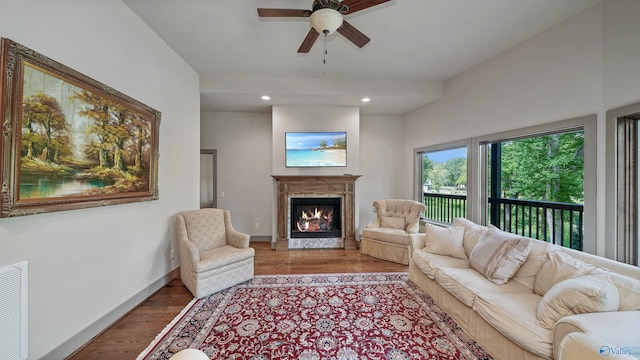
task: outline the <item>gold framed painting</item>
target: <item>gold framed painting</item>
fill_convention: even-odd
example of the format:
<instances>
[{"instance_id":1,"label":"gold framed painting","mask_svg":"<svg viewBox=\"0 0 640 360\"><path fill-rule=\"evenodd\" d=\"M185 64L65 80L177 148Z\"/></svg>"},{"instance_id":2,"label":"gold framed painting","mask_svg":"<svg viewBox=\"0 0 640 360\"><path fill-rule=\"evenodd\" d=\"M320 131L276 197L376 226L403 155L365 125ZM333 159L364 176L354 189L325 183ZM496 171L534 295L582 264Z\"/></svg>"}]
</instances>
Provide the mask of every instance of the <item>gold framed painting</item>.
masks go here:
<instances>
[{"instance_id":1,"label":"gold framed painting","mask_svg":"<svg viewBox=\"0 0 640 360\"><path fill-rule=\"evenodd\" d=\"M11 40L2 38L0 48L0 109L1 113L0 162L1 195L0 200L0 218L153 200L158 200L158 141L161 113L156 110L97 81Z\"/></svg>"}]
</instances>

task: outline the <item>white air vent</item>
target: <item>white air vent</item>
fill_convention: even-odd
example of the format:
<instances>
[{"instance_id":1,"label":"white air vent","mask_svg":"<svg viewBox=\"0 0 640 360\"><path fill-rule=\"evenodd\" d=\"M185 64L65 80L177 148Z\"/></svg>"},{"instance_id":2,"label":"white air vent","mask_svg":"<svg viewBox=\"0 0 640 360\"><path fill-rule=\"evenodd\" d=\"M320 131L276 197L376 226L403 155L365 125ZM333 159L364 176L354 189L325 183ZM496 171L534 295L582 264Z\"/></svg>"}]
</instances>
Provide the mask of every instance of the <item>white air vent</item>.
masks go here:
<instances>
[{"instance_id":1,"label":"white air vent","mask_svg":"<svg viewBox=\"0 0 640 360\"><path fill-rule=\"evenodd\" d=\"M0 359L7 360L24 360L28 358L28 348L27 344L28 334L28 322L27 318L28 298L28 273L27 262L22 262L11 266L0 268L0 325Z\"/></svg>"}]
</instances>

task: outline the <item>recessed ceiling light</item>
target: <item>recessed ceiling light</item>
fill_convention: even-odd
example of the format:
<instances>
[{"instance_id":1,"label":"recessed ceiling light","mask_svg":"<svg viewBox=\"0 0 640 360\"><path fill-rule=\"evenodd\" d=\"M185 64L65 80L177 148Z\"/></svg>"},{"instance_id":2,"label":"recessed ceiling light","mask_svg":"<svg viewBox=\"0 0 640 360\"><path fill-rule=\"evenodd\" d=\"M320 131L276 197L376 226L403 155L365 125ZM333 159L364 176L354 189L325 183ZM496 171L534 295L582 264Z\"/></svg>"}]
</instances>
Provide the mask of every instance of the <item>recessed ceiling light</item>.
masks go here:
<instances>
[{"instance_id":1,"label":"recessed ceiling light","mask_svg":"<svg viewBox=\"0 0 640 360\"><path fill-rule=\"evenodd\" d=\"M370 98L366 97L365 97L361 99L361 101L367 103L365 102L370 102L371 100Z\"/></svg>"},{"instance_id":2,"label":"recessed ceiling light","mask_svg":"<svg viewBox=\"0 0 640 360\"><path fill-rule=\"evenodd\" d=\"M266 95L264 95L260 98L263 100L270 100L270 96Z\"/></svg>"}]
</instances>

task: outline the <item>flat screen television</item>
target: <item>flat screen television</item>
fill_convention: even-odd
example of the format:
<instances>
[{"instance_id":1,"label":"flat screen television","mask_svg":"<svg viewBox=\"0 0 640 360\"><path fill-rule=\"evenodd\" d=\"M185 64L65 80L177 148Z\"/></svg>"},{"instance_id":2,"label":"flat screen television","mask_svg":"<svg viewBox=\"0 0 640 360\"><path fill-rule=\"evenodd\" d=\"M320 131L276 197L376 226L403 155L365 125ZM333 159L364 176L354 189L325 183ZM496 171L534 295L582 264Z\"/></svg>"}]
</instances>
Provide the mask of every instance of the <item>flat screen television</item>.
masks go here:
<instances>
[{"instance_id":1,"label":"flat screen television","mask_svg":"<svg viewBox=\"0 0 640 360\"><path fill-rule=\"evenodd\" d=\"M344 132L289 132L285 133L285 159L286 167L346 167L347 163L347 134Z\"/></svg>"}]
</instances>

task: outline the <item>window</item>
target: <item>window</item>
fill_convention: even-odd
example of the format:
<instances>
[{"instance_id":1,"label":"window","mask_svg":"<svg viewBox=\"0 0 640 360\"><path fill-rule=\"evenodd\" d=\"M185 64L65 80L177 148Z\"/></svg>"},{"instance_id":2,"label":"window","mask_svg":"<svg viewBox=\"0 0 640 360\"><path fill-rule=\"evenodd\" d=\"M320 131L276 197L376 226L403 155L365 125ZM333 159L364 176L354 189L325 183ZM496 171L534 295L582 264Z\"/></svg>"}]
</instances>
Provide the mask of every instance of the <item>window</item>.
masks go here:
<instances>
[{"instance_id":1,"label":"window","mask_svg":"<svg viewBox=\"0 0 640 360\"><path fill-rule=\"evenodd\" d=\"M416 150L416 157L419 164L419 187L418 191L419 197L426 207L424 217L427 221L443 223L451 223L455 217L467 217L467 157L468 147L467 142L455 142L431 147L427 147Z\"/></svg>"},{"instance_id":2,"label":"window","mask_svg":"<svg viewBox=\"0 0 640 360\"><path fill-rule=\"evenodd\" d=\"M415 154L415 199L423 201L426 205L425 220L434 222L449 223L456 217L466 217L480 224L492 224L504 230L605 256L605 245L596 243L596 115L592 115L510 131L416 149ZM462 160L453 160L463 155L464 160L463 170L446 177L447 162L462 164ZM546 162L552 164L559 171L543 171L536 167ZM557 155L549 157L551 151L556 151Z\"/></svg>"},{"instance_id":3,"label":"window","mask_svg":"<svg viewBox=\"0 0 640 360\"><path fill-rule=\"evenodd\" d=\"M604 256L603 246L596 245L596 142L596 116L592 115L474 138L472 147L478 151L473 156L478 158L477 173L472 176L472 185L477 184L477 198L469 198L471 205L472 220L485 224L490 223L507 231L595 254ZM469 187L470 194L476 193Z\"/></svg>"},{"instance_id":4,"label":"window","mask_svg":"<svg viewBox=\"0 0 640 360\"><path fill-rule=\"evenodd\" d=\"M486 206L489 223L506 231L550 242L582 251L584 216L584 130L558 132L516 139L503 140L487 144L487 191L489 195Z\"/></svg>"}]
</instances>

